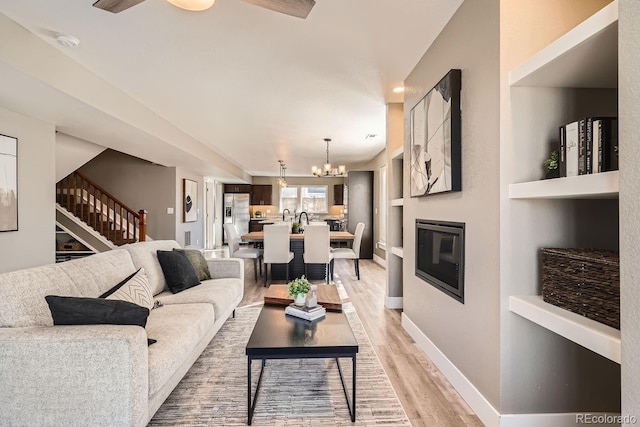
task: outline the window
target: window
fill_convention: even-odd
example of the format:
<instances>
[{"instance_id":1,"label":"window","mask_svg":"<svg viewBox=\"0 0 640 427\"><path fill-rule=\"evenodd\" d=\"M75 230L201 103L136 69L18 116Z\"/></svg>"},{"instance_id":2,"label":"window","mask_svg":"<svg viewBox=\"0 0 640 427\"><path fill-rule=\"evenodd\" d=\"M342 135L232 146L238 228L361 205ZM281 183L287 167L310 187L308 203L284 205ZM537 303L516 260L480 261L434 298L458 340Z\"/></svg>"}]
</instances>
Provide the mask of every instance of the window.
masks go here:
<instances>
[{"instance_id":1,"label":"window","mask_svg":"<svg viewBox=\"0 0 640 427\"><path fill-rule=\"evenodd\" d=\"M279 207L281 212L285 209L289 209L293 214L294 210L299 212L304 211L311 213L328 213L328 187L325 185L317 186L289 186L284 188L280 188L280 203Z\"/></svg>"},{"instance_id":2,"label":"window","mask_svg":"<svg viewBox=\"0 0 640 427\"><path fill-rule=\"evenodd\" d=\"M288 187L280 188L280 212L283 212L284 209L289 209L290 213L297 209L298 192L298 188L290 186Z\"/></svg>"},{"instance_id":3,"label":"window","mask_svg":"<svg viewBox=\"0 0 640 427\"><path fill-rule=\"evenodd\" d=\"M379 205L379 244L378 246L382 249L386 249L387 216L387 169L385 164L380 168Z\"/></svg>"}]
</instances>

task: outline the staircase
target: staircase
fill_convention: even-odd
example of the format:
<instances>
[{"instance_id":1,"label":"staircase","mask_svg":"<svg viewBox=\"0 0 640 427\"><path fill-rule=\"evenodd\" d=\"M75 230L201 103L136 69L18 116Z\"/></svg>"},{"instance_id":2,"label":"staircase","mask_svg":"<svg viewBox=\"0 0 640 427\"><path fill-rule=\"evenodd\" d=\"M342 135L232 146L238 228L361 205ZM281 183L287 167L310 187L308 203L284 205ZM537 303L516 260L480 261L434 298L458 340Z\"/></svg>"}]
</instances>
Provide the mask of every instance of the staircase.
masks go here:
<instances>
[{"instance_id":1,"label":"staircase","mask_svg":"<svg viewBox=\"0 0 640 427\"><path fill-rule=\"evenodd\" d=\"M146 240L146 222L147 212L143 210L135 212L88 178L79 172L75 171L61 180L56 185L56 200L58 204L90 227L116 246Z\"/></svg>"}]
</instances>

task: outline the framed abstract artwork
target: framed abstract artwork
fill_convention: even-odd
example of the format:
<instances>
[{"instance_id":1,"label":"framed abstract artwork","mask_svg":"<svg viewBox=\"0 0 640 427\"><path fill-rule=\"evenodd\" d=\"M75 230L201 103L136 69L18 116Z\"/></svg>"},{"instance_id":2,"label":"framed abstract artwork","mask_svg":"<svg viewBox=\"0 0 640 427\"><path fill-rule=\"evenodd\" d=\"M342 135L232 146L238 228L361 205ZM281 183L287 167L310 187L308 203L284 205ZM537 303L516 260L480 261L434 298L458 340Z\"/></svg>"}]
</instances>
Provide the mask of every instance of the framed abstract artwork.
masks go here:
<instances>
[{"instance_id":1,"label":"framed abstract artwork","mask_svg":"<svg viewBox=\"0 0 640 427\"><path fill-rule=\"evenodd\" d=\"M18 176L17 172L18 162L18 142L17 138L4 135L0 135L0 232L11 231L18 231Z\"/></svg>"},{"instance_id":2,"label":"framed abstract artwork","mask_svg":"<svg viewBox=\"0 0 640 427\"><path fill-rule=\"evenodd\" d=\"M461 70L452 68L410 111L410 197L417 197L445 192L461 191L461 114L460 103L461 81Z\"/></svg>"},{"instance_id":3,"label":"framed abstract artwork","mask_svg":"<svg viewBox=\"0 0 640 427\"><path fill-rule=\"evenodd\" d=\"M183 203L183 222L193 222L197 221L198 217L197 212L197 207L198 193L197 182L189 179L183 179L183 192L184 196Z\"/></svg>"}]
</instances>

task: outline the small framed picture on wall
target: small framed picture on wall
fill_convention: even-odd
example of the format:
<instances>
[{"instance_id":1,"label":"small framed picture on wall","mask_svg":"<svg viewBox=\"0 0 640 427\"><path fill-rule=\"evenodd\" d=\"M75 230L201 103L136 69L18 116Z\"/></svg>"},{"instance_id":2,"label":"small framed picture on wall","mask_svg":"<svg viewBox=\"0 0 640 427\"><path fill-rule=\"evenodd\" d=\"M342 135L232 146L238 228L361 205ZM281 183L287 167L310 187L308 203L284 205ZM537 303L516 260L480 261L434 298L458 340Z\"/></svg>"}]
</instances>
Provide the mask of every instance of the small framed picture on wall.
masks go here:
<instances>
[{"instance_id":1,"label":"small framed picture on wall","mask_svg":"<svg viewBox=\"0 0 640 427\"><path fill-rule=\"evenodd\" d=\"M183 222L194 222L198 220L197 210L198 191L198 187L197 182L189 179L183 179Z\"/></svg>"}]
</instances>

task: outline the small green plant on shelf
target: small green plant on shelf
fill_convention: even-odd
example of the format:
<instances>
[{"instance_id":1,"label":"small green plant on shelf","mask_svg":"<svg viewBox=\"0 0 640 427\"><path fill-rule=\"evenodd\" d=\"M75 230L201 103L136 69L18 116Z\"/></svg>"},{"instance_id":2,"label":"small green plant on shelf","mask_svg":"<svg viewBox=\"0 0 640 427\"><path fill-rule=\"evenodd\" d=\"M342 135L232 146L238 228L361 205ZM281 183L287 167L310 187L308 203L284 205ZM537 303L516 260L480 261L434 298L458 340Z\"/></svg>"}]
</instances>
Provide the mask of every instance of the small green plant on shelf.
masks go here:
<instances>
[{"instance_id":1,"label":"small green plant on shelf","mask_svg":"<svg viewBox=\"0 0 640 427\"><path fill-rule=\"evenodd\" d=\"M550 153L550 157L545 160L543 164L546 172L545 179L555 178L559 178L559 159L557 150Z\"/></svg>"},{"instance_id":2,"label":"small green plant on shelf","mask_svg":"<svg viewBox=\"0 0 640 427\"><path fill-rule=\"evenodd\" d=\"M306 295L310 291L311 287L310 283L303 274L301 277L292 281L288 283L289 294L295 298L297 295L302 294Z\"/></svg>"}]
</instances>

